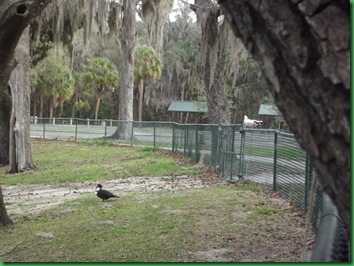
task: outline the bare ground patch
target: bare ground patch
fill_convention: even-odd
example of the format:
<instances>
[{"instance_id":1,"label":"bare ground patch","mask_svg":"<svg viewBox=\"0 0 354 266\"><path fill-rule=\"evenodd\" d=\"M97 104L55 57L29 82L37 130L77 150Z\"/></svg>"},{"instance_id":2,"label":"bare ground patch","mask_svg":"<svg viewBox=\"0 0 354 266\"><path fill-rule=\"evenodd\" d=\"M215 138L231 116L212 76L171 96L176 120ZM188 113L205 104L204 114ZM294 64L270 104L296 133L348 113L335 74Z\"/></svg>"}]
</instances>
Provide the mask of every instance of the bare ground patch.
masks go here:
<instances>
[{"instance_id":1,"label":"bare ground patch","mask_svg":"<svg viewBox=\"0 0 354 266\"><path fill-rule=\"evenodd\" d=\"M211 184L204 179L183 175L181 176L151 177L132 177L114 180L100 181L75 182L63 185L25 185L7 186L3 187L3 192L7 209L10 214L18 214L35 215L44 210L52 208L67 201L73 200L85 195L94 194L97 183L103 184L104 188L118 195L124 195L128 193L135 192L166 190L176 190L207 187Z\"/></svg>"},{"instance_id":2,"label":"bare ground patch","mask_svg":"<svg viewBox=\"0 0 354 266\"><path fill-rule=\"evenodd\" d=\"M281 195L266 190L259 192L255 192L247 190L239 190L242 184L235 185L235 192L233 196L237 199L249 202L252 206L233 206L233 211L225 214L220 206L220 210L212 210L213 213L220 212L219 216L214 217L215 231L206 221L211 213L205 213L205 219L201 220L197 229L188 233L198 240L200 247L197 252L187 252L181 257L181 261L216 262L258 262L289 261L294 262L305 261L309 258L313 239L313 234L305 242L305 227L303 215L285 199ZM97 183L103 184L104 188L122 196L131 193L165 190L174 191L189 191L196 188L205 188L220 184L211 169L203 175L197 177L184 175L178 176L150 177L135 177L106 181L101 180L85 182L79 182L57 185L27 185L7 186L3 188L4 196L9 214L17 216L35 216L44 211L86 195L91 195L95 197L94 190ZM271 215L263 220L252 220L252 215L268 207L269 211L278 209L282 215L275 218ZM185 214L184 210L174 209L161 211L161 215L172 217ZM231 230L227 233L218 227L225 225L225 220L229 220L228 225ZM97 223L108 226L113 226L115 222L110 220L106 220ZM137 200L142 200L146 197L154 196L152 194L142 193ZM45 232L39 237L56 237L50 232ZM77 207L70 204L71 209Z\"/></svg>"}]
</instances>

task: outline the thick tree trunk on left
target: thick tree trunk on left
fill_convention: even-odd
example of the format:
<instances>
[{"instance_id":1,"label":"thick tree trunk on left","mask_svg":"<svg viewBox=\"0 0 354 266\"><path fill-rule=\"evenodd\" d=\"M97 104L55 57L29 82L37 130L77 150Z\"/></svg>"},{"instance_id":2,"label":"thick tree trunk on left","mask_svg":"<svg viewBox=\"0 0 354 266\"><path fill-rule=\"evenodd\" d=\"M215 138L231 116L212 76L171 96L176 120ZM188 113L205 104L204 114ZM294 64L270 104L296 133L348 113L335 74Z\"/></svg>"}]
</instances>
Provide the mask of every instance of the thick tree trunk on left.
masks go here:
<instances>
[{"instance_id":1,"label":"thick tree trunk on left","mask_svg":"<svg viewBox=\"0 0 354 266\"><path fill-rule=\"evenodd\" d=\"M19 63L12 73L10 80L10 85L12 93L12 112L10 126L10 160L9 162L10 166L8 171L11 173L20 172L35 168L32 161L32 155L30 141L30 81L29 72L30 66L29 43L29 27L23 32L16 49L15 56L18 60Z\"/></svg>"},{"instance_id":2,"label":"thick tree trunk on left","mask_svg":"<svg viewBox=\"0 0 354 266\"><path fill-rule=\"evenodd\" d=\"M0 136L10 136L10 114L12 110L10 94L8 91L8 83L12 72L17 64L14 57L16 47L23 32L29 24L32 18L39 15L42 11L52 0L43 0L21 1L15 3L15 4L8 6L9 2L1 0L0 5L0 85L0 101L1 105L0 110L0 118L5 118L0 120ZM0 191L0 221L3 226L12 222L11 220L7 215L6 209L4 203L1 188ZM1 149L8 146L9 146L10 138L5 137L0 139L0 154L7 152ZM16 121L14 120L14 124L16 127ZM29 139L29 134L26 135ZM2 155L0 159L3 159Z\"/></svg>"},{"instance_id":3,"label":"thick tree trunk on left","mask_svg":"<svg viewBox=\"0 0 354 266\"><path fill-rule=\"evenodd\" d=\"M7 89L3 89L5 90L0 90L0 166L7 165L8 165L9 161L9 148L10 144L9 137L10 126L11 106L11 91Z\"/></svg>"},{"instance_id":4,"label":"thick tree trunk on left","mask_svg":"<svg viewBox=\"0 0 354 266\"><path fill-rule=\"evenodd\" d=\"M38 0L34 1L19 1L9 6L9 1L1 1L0 4L0 70L0 119L1 117L0 124L0 151L0 164L7 164L9 161L9 153L10 139L9 135L10 125L11 103L11 95L8 91L8 84L11 74L17 63L14 56L17 44L23 32L30 22L32 18L39 15L41 12L48 4L52 0Z\"/></svg>"},{"instance_id":5,"label":"thick tree trunk on left","mask_svg":"<svg viewBox=\"0 0 354 266\"><path fill-rule=\"evenodd\" d=\"M11 224L13 224L13 222L10 218L7 213L3 199L2 190L0 185L0 224L4 226Z\"/></svg>"}]
</instances>

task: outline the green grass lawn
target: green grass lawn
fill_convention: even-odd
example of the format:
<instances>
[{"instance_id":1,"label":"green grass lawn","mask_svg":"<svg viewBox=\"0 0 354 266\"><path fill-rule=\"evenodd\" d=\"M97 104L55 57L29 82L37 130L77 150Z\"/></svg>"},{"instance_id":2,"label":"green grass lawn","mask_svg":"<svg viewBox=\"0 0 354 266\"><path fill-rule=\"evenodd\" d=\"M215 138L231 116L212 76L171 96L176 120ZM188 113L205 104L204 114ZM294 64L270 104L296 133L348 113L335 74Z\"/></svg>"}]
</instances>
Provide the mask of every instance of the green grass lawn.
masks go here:
<instances>
[{"instance_id":1,"label":"green grass lawn","mask_svg":"<svg viewBox=\"0 0 354 266\"><path fill-rule=\"evenodd\" d=\"M37 217L18 218L15 226L7 228L1 228L0 234L0 259L7 261L42 261L101 262L110 261L133 262L193 261L204 260L195 255L200 251L225 248L229 250L225 256L234 261L239 261L241 257L240 248L250 228L259 227L260 223L266 220L273 221L279 218L285 213L275 206L269 206L263 211L258 207L265 203L262 197L253 192L251 187L238 190L231 186L220 185L210 188L179 191L175 192L133 193L115 200L103 202L92 196L87 196L61 205L57 208L44 212ZM250 216L234 217L237 212L245 213L252 212ZM234 196L238 194L243 195L242 199ZM274 229L273 234L282 235Z\"/></svg>"},{"instance_id":2,"label":"green grass lawn","mask_svg":"<svg viewBox=\"0 0 354 266\"><path fill-rule=\"evenodd\" d=\"M122 178L134 176L164 176L173 174L178 175L184 174L193 175L200 173L200 169L193 168L178 164L171 157L166 156L166 152L147 147L128 147L113 145L112 142L101 141L85 142L72 142L62 141L40 140L32 140L33 161L37 168L36 170L17 174L6 174L6 167L0 167L0 185L33 184L45 183L50 184L56 184L75 181L106 180Z\"/></svg>"},{"instance_id":3,"label":"green grass lawn","mask_svg":"<svg viewBox=\"0 0 354 266\"><path fill-rule=\"evenodd\" d=\"M161 189L157 191L149 190L125 193L116 198L103 202L92 193L69 200L39 213L31 213L29 209L21 204L17 206L9 205L9 214L16 224L0 228L0 261L11 262L146 262L247 261L300 261L301 259L294 250L300 250L304 239L302 219L294 219L293 209L274 201L257 185L247 183L232 185L211 182L208 186L201 188L185 188L178 190ZM6 168L0 168L1 186L39 184L52 184L60 186L76 181L108 180L139 176L191 175L200 178L208 173L206 168L195 168L190 164L175 160L165 152L150 148L116 146L104 141L88 142L74 142L39 140L32 140L33 157L37 170L11 175L5 173ZM23 208L21 212L10 212L15 208ZM49 198L43 205L51 203Z\"/></svg>"}]
</instances>

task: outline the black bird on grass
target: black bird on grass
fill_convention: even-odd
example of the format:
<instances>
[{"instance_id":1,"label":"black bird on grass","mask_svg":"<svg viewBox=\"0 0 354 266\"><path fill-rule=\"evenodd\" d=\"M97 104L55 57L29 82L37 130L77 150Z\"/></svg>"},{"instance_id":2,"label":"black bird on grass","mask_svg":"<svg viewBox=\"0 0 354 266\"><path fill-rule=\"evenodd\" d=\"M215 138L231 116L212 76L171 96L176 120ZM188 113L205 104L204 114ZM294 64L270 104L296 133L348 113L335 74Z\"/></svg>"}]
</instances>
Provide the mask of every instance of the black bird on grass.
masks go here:
<instances>
[{"instance_id":1,"label":"black bird on grass","mask_svg":"<svg viewBox=\"0 0 354 266\"><path fill-rule=\"evenodd\" d=\"M103 191L102 186L101 184L97 184L95 191L96 190L95 194L97 194L95 195L102 199L102 201L106 200L112 197L116 197L120 198L119 197L110 192L106 190L104 190Z\"/></svg>"}]
</instances>

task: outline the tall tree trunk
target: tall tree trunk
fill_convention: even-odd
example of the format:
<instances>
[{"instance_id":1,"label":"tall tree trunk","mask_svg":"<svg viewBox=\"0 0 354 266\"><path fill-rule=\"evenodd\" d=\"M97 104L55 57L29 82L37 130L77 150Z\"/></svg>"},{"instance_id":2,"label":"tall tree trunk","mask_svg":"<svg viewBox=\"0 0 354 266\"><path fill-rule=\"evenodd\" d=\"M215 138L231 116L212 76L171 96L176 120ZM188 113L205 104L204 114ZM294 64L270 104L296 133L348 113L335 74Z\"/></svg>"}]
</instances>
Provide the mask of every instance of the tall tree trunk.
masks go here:
<instances>
[{"instance_id":1,"label":"tall tree trunk","mask_svg":"<svg viewBox=\"0 0 354 266\"><path fill-rule=\"evenodd\" d=\"M139 108L138 121L141 122L142 120L143 103L144 93L144 79L140 79L139 82L138 86L139 92Z\"/></svg>"},{"instance_id":2,"label":"tall tree trunk","mask_svg":"<svg viewBox=\"0 0 354 266\"><path fill-rule=\"evenodd\" d=\"M42 118L43 116L43 111L44 101L44 97L41 93L40 98L40 108L39 117Z\"/></svg>"},{"instance_id":3,"label":"tall tree trunk","mask_svg":"<svg viewBox=\"0 0 354 266\"><path fill-rule=\"evenodd\" d=\"M8 35L5 34L6 32L4 29L9 22L4 14L6 9L10 6L10 0L5 0L0 3L0 29L1 27L0 36L0 102L0 165L8 165L9 161L10 135L9 136L10 128L10 123L12 103L11 94L11 90L8 84L12 70L16 65L13 55L17 42L10 47L6 47ZM1 49L5 49L5 51L1 53ZM9 34L11 32L7 32ZM16 37L19 38L20 36Z\"/></svg>"},{"instance_id":4,"label":"tall tree trunk","mask_svg":"<svg viewBox=\"0 0 354 266\"><path fill-rule=\"evenodd\" d=\"M229 109L226 96L224 83L223 72L224 65L221 56L214 66L211 60L215 56L211 54L216 51L209 51L206 60L204 67L205 67L204 82L204 88L207 100L209 120L209 123L214 124L230 124L230 118ZM206 48L209 50L210 47Z\"/></svg>"},{"instance_id":5,"label":"tall tree trunk","mask_svg":"<svg viewBox=\"0 0 354 266\"><path fill-rule=\"evenodd\" d=\"M75 96L72 100L72 107L71 114L71 118L74 118L75 116L76 110L76 106L77 96Z\"/></svg>"},{"instance_id":6,"label":"tall tree trunk","mask_svg":"<svg viewBox=\"0 0 354 266\"><path fill-rule=\"evenodd\" d=\"M223 74L224 76L224 64L221 43L223 40L218 39L219 33L219 29L218 18L220 14L220 11L217 5L210 0L195 0L195 4L191 6L192 10L196 12L201 27L202 33L201 49L204 75L204 89L207 100L209 119L209 123L214 124L230 124L230 117L225 90Z\"/></svg>"},{"instance_id":7,"label":"tall tree trunk","mask_svg":"<svg viewBox=\"0 0 354 266\"><path fill-rule=\"evenodd\" d=\"M59 117L62 118L63 114L64 104L64 100L61 100L60 103L60 112Z\"/></svg>"},{"instance_id":8,"label":"tall tree trunk","mask_svg":"<svg viewBox=\"0 0 354 266\"><path fill-rule=\"evenodd\" d=\"M94 118L96 121L97 122L98 117L98 113L101 99L102 95L102 91L101 88L97 94L96 95L97 100L96 98L95 116Z\"/></svg>"},{"instance_id":9,"label":"tall tree trunk","mask_svg":"<svg viewBox=\"0 0 354 266\"><path fill-rule=\"evenodd\" d=\"M9 161L9 157L10 137L9 133L10 131L10 127L11 107L12 103L11 102L11 92L9 86L8 89L4 90L0 90L0 166L7 165L8 165Z\"/></svg>"},{"instance_id":10,"label":"tall tree trunk","mask_svg":"<svg viewBox=\"0 0 354 266\"><path fill-rule=\"evenodd\" d=\"M16 47L23 32L29 24L32 18L39 15L42 11L52 0L41 0L23 1L17 2L9 6L10 2L7 0L2 0L0 3L0 79L0 126L0 137L5 136L4 138L0 138L0 148L2 149L10 146L10 114L12 110L10 94L8 91L8 84L12 71L16 66L16 61L14 57ZM2 224L8 224L12 222L7 215L4 203L1 188L0 190L0 217ZM3 152L0 152L1 157Z\"/></svg>"},{"instance_id":11,"label":"tall tree trunk","mask_svg":"<svg viewBox=\"0 0 354 266\"><path fill-rule=\"evenodd\" d=\"M54 101L54 96L51 96L49 100L49 119L52 119L53 118L54 110L54 103L55 99Z\"/></svg>"},{"instance_id":12,"label":"tall tree trunk","mask_svg":"<svg viewBox=\"0 0 354 266\"><path fill-rule=\"evenodd\" d=\"M210 124L230 124L230 117L224 82L224 53L223 55L225 39L222 38L218 19L220 15L220 9L215 3L210 0L195 0L191 8L197 15L197 19L201 27L201 47L204 88L207 101L208 111L208 119ZM217 159L221 153L220 152L232 152L232 136L231 131L226 131L223 143L223 147L221 147L215 142L212 143L211 165L218 166L218 161ZM220 132L214 129L212 132L212 137L216 139Z\"/></svg>"},{"instance_id":13,"label":"tall tree trunk","mask_svg":"<svg viewBox=\"0 0 354 266\"><path fill-rule=\"evenodd\" d=\"M300 144L311 155L320 182L337 207L340 215L348 230L346 236L350 237L351 194L350 187L350 60L350 2L346 0L312 1L265 0L261 1L247 1L225 0L220 2L223 11L232 25L235 35L241 38L247 48L261 65L266 79L275 102Z\"/></svg>"},{"instance_id":14,"label":"tall tree trunk","mask_svg":"<svg viewBox=\"0 0 354 266\"><path fill-rule=\"evenodd\" d=\"M130 138L132 130L133 112L133 102L134 80L134 59L135 37L135 16L136 0L124 0L124 13L122 25L122 33L121 44L122 48L123 60L124 67L122 68L120 89L119 110L118 119L126 122L120 123L116 133L112 136L121 139L125 139Z\"/></svg>"},{"instance_id":15,"label":"tall tree trunk","mask_svg":"<svg viewBox=\"0 0 354 266\"><path fill-rule=\"evenodd\" d=\"M12 73L10 80L12 95L12 109L10 133L10 152L9 171L10 173L21 172L35 168L32 161L32 155L30 141L30 95L31 91L30 86L30 78L29 74L30 66L29 27L24 31L20 39L16 48L15 55L19 63Z\"/></svg>"},{"instance_id":16,"label":"tall tree trunk","mask_svg":"<svg viewBox=\"0 0 354 266\"><path fill-rule=\"evenodd\" d=\"M0 1L0 84L0 131L0 164L5 164L9 163L10 131L10 117L12 108L11 103L12 100L8 85L12 70L16 67L17 63L14 57L15 49L22 33L29 24L32 18L40 14L41 12L51 0L44 0L24 1L14 2L11 6L11 1Z\"/></svg>"}]
</instances>

